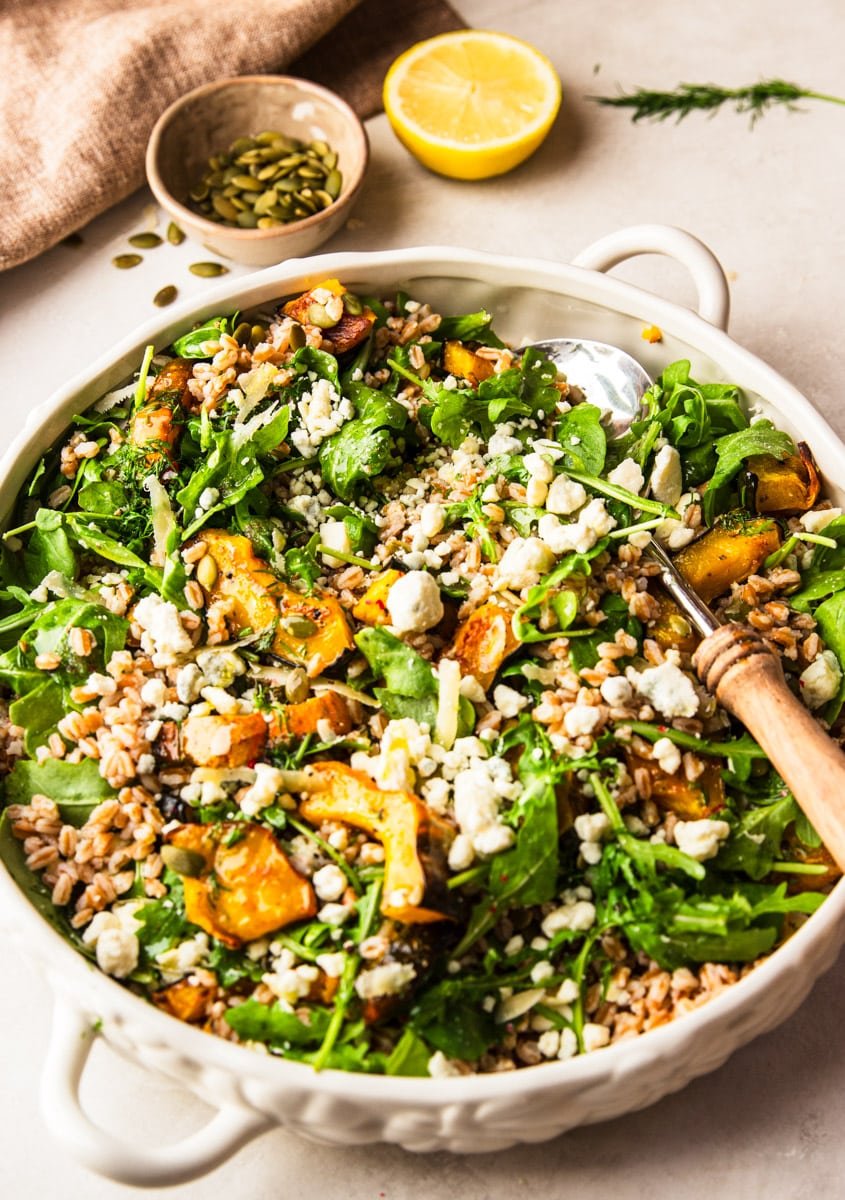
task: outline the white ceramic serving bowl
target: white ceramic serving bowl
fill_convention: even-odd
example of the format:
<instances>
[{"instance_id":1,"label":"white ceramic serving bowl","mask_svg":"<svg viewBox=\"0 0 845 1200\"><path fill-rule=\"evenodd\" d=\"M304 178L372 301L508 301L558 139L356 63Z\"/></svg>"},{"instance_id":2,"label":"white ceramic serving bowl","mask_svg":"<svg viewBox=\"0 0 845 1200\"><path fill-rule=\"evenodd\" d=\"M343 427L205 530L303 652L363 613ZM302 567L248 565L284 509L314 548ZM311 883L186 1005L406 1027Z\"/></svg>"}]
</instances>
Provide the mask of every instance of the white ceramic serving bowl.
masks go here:
<instances>
[{"instance_id":1,"label":"white ceramic serving bowl","mask_svg":"<svg viewBox=\"0 0 845 1200\"><path fill-rule=\"evenodd\" d=\"M202 1033L162 1013L95 969L71 948L31 906L5 871L0 868L0 923L41 968L57 999L51 1041L42 1083L42 1105L50 1131L84 1164L118 1181L145 1186L175 1183L202 1175L263 1130L279 1125L314 1139L345 1145L385 1141L418 1151L479 1152L548 1139L578 1124L600 1121L643 1107L721 1064L739 1046L783 1021L801 1002L818 976L832 964L845 934L845 883L841 883L801 929L752 973L701 1008L669 1025L586 1056L506 1074L439 1079L391 1078L326 1071L317 1075L306 1065L267 1057ZM728 296L724 272L710 252L687 233L659 226L640 226L603 238L568 266L438 247L365 254L338 254L285 264L223 285L158 317L121 343L37 410L0 465L0 514L7 516L25 475L74 414L136 371L147 341L163 346L190 323L229 309L247 309L312 285L323 277L337 276L356 291L390 292L399 286L451 313L486 306L496 314L497 331L517 343L558 335L594 338L619 345L641 360L652 374L681 355L691 359L695 378L736 381L762 413L812 445L832 496L842 503L845 483L845 448L822 418L789 383L726 336ZM220 1111L205 1129L172 1147L140 1147L97 1129L80 1108L77 1089L90 1047L98 1035L149 1068L180 1082ZM602 274L623 259L646 251L667 254L687 265L698 287L698 314ZM663 342L651 345L641 339L642 328L654 324L663 331Z\"/></svg>"}]
</instances>

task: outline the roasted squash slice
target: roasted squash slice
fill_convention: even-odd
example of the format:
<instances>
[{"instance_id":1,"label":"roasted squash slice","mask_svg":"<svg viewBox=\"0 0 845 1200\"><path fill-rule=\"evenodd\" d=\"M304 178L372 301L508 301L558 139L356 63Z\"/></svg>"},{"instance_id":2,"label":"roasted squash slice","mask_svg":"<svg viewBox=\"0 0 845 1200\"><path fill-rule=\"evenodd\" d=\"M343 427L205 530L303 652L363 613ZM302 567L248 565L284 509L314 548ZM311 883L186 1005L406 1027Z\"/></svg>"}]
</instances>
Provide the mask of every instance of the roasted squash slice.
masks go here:
<instances>
[{"instance_id":1,"label":"roasted squash slice","mask_svg":"<svg viewBox=\"0 0 845 1200\"><path fill-rule=\"evenodd\" d=\"M432 815L412 793L380 789L363 773L335 761L313 764L312 772L316 775L314 788L300 806L301 815L312 824L318 825L324 821L340 821L366 831L381 841L385 851L385 871L381 910L384 916L406 924L427 923L446 919L447 914L427 907L424 902L431 881L426 876L423 857L436 869L435 857L432 853L432 840L445 850L453 837L452 828Z\"/></svg>"},{"instance_id":2,"label":"roasted squash slice","mask_svg":"<svg viewBox=\"0 0 845 1200\"><path fill-rule=\"evenodd\" d=\"M260 711L225 715L188 716L181 728L182 752L184 757L197 766L216 768L232 768L251 764L261 756L268 736L268 725Z\"/></svg>"},{"instance_id":3,"label":"roasted squash slice","mask_svg":"<svg viewBox=\"0 0 845 1200\"><path fill-rule=\"evenodd\" d=\"M146 459L149 464L157 462L164 453L174 463L174 451L180 435L181 428L177 415L180 408L189 412L194 402L187 386L192 374L192 365L182 360L174 360L163 367L150 386L145 401L132 418L130 429L130 437L132 444L141 449L149 448Z\"/></svg>"},{"instance_id":4,"label":"roasted squash slice","mask_svg":"<svg viewBox=\"0 0 845 1200\"><path fill-rule=\"evenodd\" d=\"M336 356L357 346L367 338L376 320L376 314L366 305L360 313L353 313L344 308L342 315L335 323L325 326L325 307L314 294L323 291L339 297L345 297L349 292L339 280L333 278L324 280L298 297L286 303L283 308L284 313L302 324L317 324L322 330L323 340Z\"/></svg>"},{"instance_id":5,"label":"roasted squash slice","mask_svg":"<svg viewBox=\"0 0 845 1200\"><path fill-rule=\"evenodd\" d=\"M512 612L500 604L492 601L479 606L460 626L450 649L445 652L445 656L456 659L460 663L463 675L472 674L484 690L488 690L505 659L521 645L512 630Z\"/></svg>"},{"instance_id":6,"label":"roasted squash slice","mask_svg":"<svg viewBox=\"0 0 845 1200\"><path fill-rule=\"evenodd\" d=\"M721 516L706 534L680 551L675 556L674 561L681 574L704 601L708 602L727 591L733 583L740 582L760 569L765 559L780 547L781 539L777 525L773 521L762 518L750 518L741 511Z\"/></svg>"},{"instance_id":7,"label":"roasted squash slice","mask_svg":"<svg viewBox=\"0 0 845 1200\"><path fill-rule=\"evenodd\" d=\"M650 779L652 799L662 808L685 820L695 820L710 816L723 808L725 803L725 792L719 764L714 760L708 760L702 773L695 781L689 782L681 769L672 775L663 770L657 761L640 757L629 751L626 755L626 761L629 771L646 770Z\"/></svg>"},{"instance_id":8,"label":"roasted squash slice","mask_svg":"<svg viewBox=\"0 0 845 1200\"><path fill-rule=\"evenodd\" d=\"M199 868L183 876L186 918L232 948L261 937L296 921L311 917L317 912L316 898L310 882L295 870L270 830L264 826L239 822L219 822L212 825L180 825L165 836L165 843L187 852L186 862Z\"/></svg>"},{"instance_id":9,"label":"roasted squash slice","mask_svg":"<svg viewBox=\"0 0 845 1200\"><path fill-rule=\"evenodd\" d=\"M352 613L356 620L370 626L390 624L390 616L387 609L387 597L390 590L397 580L402 577L402 572L395 569L390 569L379 574L370 584L364 594L352 609Z\"/></svg>"},{"instance_id":10,"label":"roasted squash slice","mask_svg":"<svg viewBox=\"0 0 845 1200\"><path fill-rule=\"evenodd\" d=\"M183 979L151 994L152 1001L159 1008L182 1021L195 1024L203 1022L206 1018L209 1006L215 998L217 991L217 984L200 984Z\"/></svg>"},{"instance_id":11,"label":"roasted squash slice","mask_svg":"<svg viewBox=\"0 0 845 1200\"><path fill-rule=\"evenodd\" d=\"M246 537L214 529L206 529L199 535L218 569L214 584L206 591L210 601L227 597L233 604L231 616L237 630L248 629L259 632L276 627L271 651L284 660L305 666L310 677L319 675L354 645L346 617L339 603L332 597L303 596L279 580L265 561L255 555L251 541ZM313 632L300 632L310 626Z\"/></svg>"},{"instance_id":12,"label":"roasted squash slice","mask_svg":"<svg viewBox=\"0 0 845 1200\"><path fill-rule=\"evenodd\" d=\"M494 364L489 360L481 356L469 346L457 340L449 340L444 343L442 358L444 370L457 377L464 379L474 387L494 373Z\"/></svg>"},{"instance_id":13,"label":"roasted squash slice","mask_svg":"<svg viewBox=\"0 0 845 1200\"><path fill-rule=\"evenodd\" d=\"M346 700L336 692L328 691L299 703L286 705L274 712L269 725L270 738L274 740L285 740L317 733L319 722L324 721L329 723L333 734L338 736L348 733L352 727L351 715Z\"/></svg>"},{"instance_id":14,"label":"roasted squash slice","mask_svg":"<svg viewBox=\"0 0 845 1200\"><path fill-rule=\"evenodd\" d=\"M820 489L820 480L817 468L809 447L806 443L798 443L799 455L791 455L781 461L768 454L751 456L747 462L747 470L756 477L755 508L758 513L780 516L796 515L810 510L816 502Z\"/></svg>"}]
</instances>

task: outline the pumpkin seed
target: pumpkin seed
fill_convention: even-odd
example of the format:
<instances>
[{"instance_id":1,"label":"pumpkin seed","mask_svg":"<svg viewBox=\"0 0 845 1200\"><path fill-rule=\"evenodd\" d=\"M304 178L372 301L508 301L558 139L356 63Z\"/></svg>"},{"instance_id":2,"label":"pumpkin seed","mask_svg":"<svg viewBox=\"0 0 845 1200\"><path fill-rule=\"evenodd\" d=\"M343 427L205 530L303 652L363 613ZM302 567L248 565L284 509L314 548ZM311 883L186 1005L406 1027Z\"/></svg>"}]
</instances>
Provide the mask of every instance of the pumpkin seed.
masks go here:
<instances>
[{"instance_id":1,"label":"pumpkin seed","mask_svg":"<svg viewBox=\"0 0 845 1200\"><path fill-rule=\"evenodd\" d=\"M244 345L248 342L251 332L251 327L249 323L245 321L238 324L233 333L233 337L240 345Z\"/></svg>"},{"instance_id":2,"label":"pumpkin seed","mask_svg":"<svg viewBox=\"0 0 845 1200\"><path fill-rule=\"evenodd\" d=\"M284 687L286 698L291 703L300 703L306 700L308 696L310 688L307 674L302 668L296 668L289 673Z\"/></svg>"},{"instance_id":3,"label":"pumpkin seed","mask_svg":"<svg viewBox=\"0 0 845 1200\"><path fill-rule=\"evenodd\" d=\"M266 331L262 325L257 324L252 326L250 337L250 344L253 348L265 339Z\"/></svg>"},{"instance_id":4,"label":"pumpkin seed","mask_svg":"<svg viewBox=\"0 0 845 1200\"><path fill-rule=\"evenodd\" d=\"M314 621L306 617L298 616L291 616L282 619L280 623L284 631L297 638L307 638L312 636L317 633L318 627Z\"/></svg>"},{"instance_id":5,"label":"pumpkin seed","mask_svg":"<svg viewBox=\"0 0 845 1200\"><path fill-rule=\"evenodd\" d=\"M336 167L328 173L325 182L325 190L333 199L337 199L342 186L342 174Z\"/></svg>"},{"instance_id":6,"label":"pumpkin seed","mask_svg":"<svg viewBox=\"0 0 845 1200\"><path fill-rule=\"evenodd\" d=\"M168 226L166 234L167 240L170 244L177 245L181 244L185 239L185 232L177 225L171 221Z\"/></svg>"},{"instance_id":7,"label":"pumpkin seed","mask_svg":"<svg viewBox=\"0 0 845 1200\"><path fill-rule=\"evenodd\" d=\"M259 179L247 174L236 174L232 179L231 183L242 191L260 192L264 190Z\"/></svg>"},{"instance_id":8,"label":"pumpkin seed","mask_svg":"<svg viewBox=\"0 0 845 1200\"><path fill-rule=\"evenodd\" d=\"M199 877L204 871L206 864L203 855L198 852L169 844L161 846L161 857L166 866L177 874L191 878Z\"/></svg>"},{"instance_id":9,"label":"pumpkin seed","mask_svg":"<svg viewBox=\"0 0 845 1200\"><path fill-rule=\"evenodd\" d=\"M338 156L335 151L330 151L330 152L322 156L322 160L327 170L330 171L337 166Z\"/></svg>"},{"instance_id":10,"label":"pumpkin seed","mask_svg":"<svg viewBox=\"0 0 845 1200\"><path fill-rule=\"evenodd\" d=\"M306 344L306 337L305 332L301 325L297 323L291 326L289 334L289 344L290 348L295 350L300 348Z\"/></svg>"},{"instance_id":11,"label":"pumpkin seed","mask_svg":"<svg viewBox=\"0 0 845 1200\"><path fill-rule=\"evenodd\" d=\"M311 151L316 155L322 157L329 153L330 149L328 143L322 140L316 140L309 143L308 148Z\"/></svg>"},{"instance_id":12,"label":"pumpkin seed","mask_svg":"<svg viewBox=\"0 0 845 1200\"><path fill-rule=\"evenodd\" d=\"M178 293L177 288L173 285L166 285L157 292L153 299L154 305L158 307L165 307L172 303L175 299Z\"/></svg>"},{"instance_id":13,"label":"pumpkin seed","mask_svg":"<svg viewBox=\"0 0 845 1200\"><path fill-rule=\"evenodd\" d=\"M323 189L319 189L314 192L315 197L319 202L323 208L327 208L333 203L333 199L329 193Z\"/></svg>"},{"instance_id":14,"label":"pumpkin seed","mask_svg":"<svg viewBox=\"0 0 845 1200\"><path fill-rule=\"evenodd\" d=\"M354 294L347 292L343 296L343 303L345 311L351 315L361 315L363 311L363 304L360 298Z\"/></svg>"},{"instance_id":15,"label":"pumpkin seed","mask_svg":"<svg viewBox=\"0 0 845 1200\"><path fill-rule=\"evenodd\" d=\"M326 309L326 306L315 301L310 304L307 312L308 322L321 328L326 329L333 327L337 322L329 314Z\"/></svg>"},{"instance_id":16,"label":"pumpkin seed","mask_svg":"<svg viewBox=\"0 0 845 1200\"><path fill-rule=\"evenodd\" d=\"M111 260L113 265L119 269L130 269L140 264L143 260L141 255L137 254L123 254L115 257Z\"/></svg>"},{"instance_id":17,"label":"pumpkin seed","mask_svg":"<svg viewBox=\"0 0 845 1200\"><path fill-rule=\"evenodd\" d=\"M196 580L205 590L210 590L214 585L220 572L216 561L211 554L206 554L200 559L196 569Z\"/></svg>"},{"instance_id":18,"label":"pumpkin seed","mask_svg":"<svg viewBox=\"0 0 845 1200\"><path fill-rule=\"evenodd\" d=\"M246 209L239 214L237 220L238 227L246 229L255 229L258 225L258 218L251 209Z\"/></svg>"},{"instance_id":19,"label":"pumpkin seed","mask_svg":"<svg viewBox=\"0 0 845 1200\"><path fill-rule=\"evenodd\" d=\"M139 249L152 249L162 244L162 239L158 234L151 232L143 232L130 236L128 239L129 244Z\"/></svg>"},{"instance_id":20,"label":"pumpkin seed","mask_svg":"<svg viewBox=\"0 0 845 1200\"><path fill-rule=\"evenodd\" d=\"M196 276L209 278L219 276L228 273L228 268L222 264L215 262L208 261L204 262L193 263L189 267L189 271Z\"/></svg>"},{"instance_id":21,"label":"pumpkin seed","mask_svg":"<svg viewBox=\"0 0 845 1200\"><path fill-rule=\"evenodd\" d=\"M230 150L233 155L238 156L254 148L255 146L255 139L247 137L243 137L235 140L232 144Z\"/></svg>"},{"instance_id":22,"label":"pumpkin seed","mask_svg":"<svg viewBox=\"0 0 845 1200\"><path fill-rule=\"evenodd\" d=\"M212 203L215 211L221 216L228 220L236 221L239 210L232 205L227 198L216 193L212 198Z\"/></svg>"},{"instance_id":23,"label":"pumpkin seed","mask_svg":"<svg viewBox=\"0 0 845 1200\"><path fill-rule=\"evenodd\" d=\"M310 166L304 165L299 168L298 173L301 179L310 180L322 179L326 173L325 170L320 169Z\"/></svg>"},{"instance_id":24,"label":"pumpkin seed","mask_svg":"<svg viewBox=\"0 0 845 1200\"><path fill-rule=\"evenodd\" d=\"M257 222L257 227L260 229L265 229L278 227L284 223L281 220L270 216L261 216Z\"/></svg>"}]
</instances>

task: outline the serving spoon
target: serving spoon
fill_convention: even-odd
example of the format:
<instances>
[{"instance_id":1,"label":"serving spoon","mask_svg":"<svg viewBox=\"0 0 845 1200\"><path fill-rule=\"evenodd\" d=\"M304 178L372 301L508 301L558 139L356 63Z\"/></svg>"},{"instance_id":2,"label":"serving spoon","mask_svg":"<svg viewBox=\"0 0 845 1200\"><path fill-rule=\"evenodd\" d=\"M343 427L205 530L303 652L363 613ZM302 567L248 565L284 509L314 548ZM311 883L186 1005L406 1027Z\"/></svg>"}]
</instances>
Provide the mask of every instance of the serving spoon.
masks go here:
<instances>
[{"instance_id":1,"label":"serving spoon","mask_svg":"<svg viewBox=\"0 0 845 1200\"><path fill-rule=\"evenodd\" d=\"M780 660L756 630L735 622L721 623L682 576L662 547L653 538L645 552L660 565L660 581L702 638L691 660L701 681L723 707L739 719L763 749L823 841L841 871L845 872L845 755L786 684ZM531 344L549 357L590 403L601 409L614 439L622 436L643 413L642 397L653 381L634 358L617 347L595 341L572 339L554 339Z\"/></svg>"}]
</instances>

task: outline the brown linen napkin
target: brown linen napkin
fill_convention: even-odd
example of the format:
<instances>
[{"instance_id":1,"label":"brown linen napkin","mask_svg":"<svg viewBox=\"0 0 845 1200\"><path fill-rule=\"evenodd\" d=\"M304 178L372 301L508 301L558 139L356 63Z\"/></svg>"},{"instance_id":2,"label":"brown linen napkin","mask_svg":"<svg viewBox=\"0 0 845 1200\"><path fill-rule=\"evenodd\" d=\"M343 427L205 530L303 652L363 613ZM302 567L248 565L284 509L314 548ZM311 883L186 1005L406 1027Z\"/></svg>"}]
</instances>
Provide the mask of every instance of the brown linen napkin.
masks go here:
<instances>
[{"instance_id":1,"label":"brown linen napkin","mask_svg":"<svg viewBox=\"0 0 845 1200\"><path fill-rule=\"evenodd\" d=\"M150 131L161 112L179 96L201 84L229 75L283 71L299 58L295 73L318 79L345 95L364 117L378 111L384 69L397 53L420 38L463 24L443 0L417 0L398 16L395 0L254 0L216 5L204 0L11 0L0 0L0 127L6 132L0 147L0 271L33 258L139 187L144 179L144 151Z\"/></svg>"}]
</instances>

